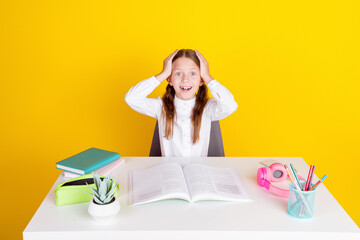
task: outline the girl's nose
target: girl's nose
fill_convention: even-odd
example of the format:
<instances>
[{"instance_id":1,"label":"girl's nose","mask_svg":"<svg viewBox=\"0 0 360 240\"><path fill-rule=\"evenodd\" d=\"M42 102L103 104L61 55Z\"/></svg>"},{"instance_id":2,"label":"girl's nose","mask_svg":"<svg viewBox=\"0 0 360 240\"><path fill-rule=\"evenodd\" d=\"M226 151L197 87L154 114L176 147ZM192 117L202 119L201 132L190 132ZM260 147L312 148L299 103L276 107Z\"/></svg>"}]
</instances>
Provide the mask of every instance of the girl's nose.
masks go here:
<instances>
[{"instance_id":1,"label":"girl's nose","mask_svg":"<svg viewBox=\"0 0 360 240\"><path fill-rule=\"evenodd\" d=\"M188 76L183 76L182 81L184 82L188 82L189 78L188 80Z\"/></svg>"}]
</instances>

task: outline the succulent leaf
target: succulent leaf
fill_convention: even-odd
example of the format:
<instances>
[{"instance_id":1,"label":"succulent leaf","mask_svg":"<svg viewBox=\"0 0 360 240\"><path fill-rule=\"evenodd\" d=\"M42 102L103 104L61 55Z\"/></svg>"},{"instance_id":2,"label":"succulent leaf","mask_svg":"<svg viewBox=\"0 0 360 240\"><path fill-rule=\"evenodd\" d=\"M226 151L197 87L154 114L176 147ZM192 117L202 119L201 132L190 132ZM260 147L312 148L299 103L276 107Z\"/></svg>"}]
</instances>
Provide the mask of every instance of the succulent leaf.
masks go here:
<instances>
[{"instance_id":1,"label":"succulent leaf","mask_svg":"<svg viewBox=\"0 0 360 240\"><path fill-rule=\"evenodd\" d=\"M93 198L96 203L103 205L104 203L102 201L95 197L96 198Z\"/></svg>"},{"instance_id":2,"label":"succulent leaf","mask_svg":"<svg viewBox=\"0 0 360 240\"><path fill-rule=\"evenodd\" d=\"M100 188L100 184L101 180L99 176L95 174L93 174L93 177L96 188L99 189Z\"/></svg>"},{"instance_id":3,"label":"succulent leaf","mask_svg":"<svg viewBox=\"0 0 360 240\"><path fill-rule=\"evenodd\" d=\"M104 201L104 202L108 202L114 197L115 189L117 188L113 188L111 192L109 192L109 193L106 197Z\"/></svg>"},{"instance_id":4,"label":"succulent leaf","mask_svg":"<svg viewBox=\"0 0 360 240\"><path fill-rule=\"evenodd\" d=\"M87 185L97 198L98 196L99 198L99 195L96 188L95 190L93 187L86 183Z\"/></svg>"},{"instance_id":5,"label":"succulent leaf","mask_svg":"<svg viewBox=\"0 0 360 240\"><path fill-rule=\"evenodd\" d=\"M83 192L86 193L93 197L93 198L96 197L95 195L85 191Z\"/></svg>"},{"instance_id":6,"label":"succulent leaf","mask_svg":"<svg viewBox=\"0 0 360 240\"><path fill-rule=\"evenodd\" d=\"M88 186L94 194L92 194L88 192L87 193L92 196L95 202L99 204L106 204L110 202L114 196L118 188L118 184L115 183L114 179L109 176L105 177L102 181L101 179L98 175L94 174L93 173L94 182L96 189L87 184Z\"/></svg>"},{"instance_id":7,"label":"succulent leaf","mask_svg":"<svg viewBox=\"0 0 360 240\"><path fill-rule=\"evenodd\" d=\"M106 198L107 187L106 189L106 182L104 181L103 180L100 184L99 194L101 202L102 201Z\"/></svg>"},{"instance_id":8,"label":"succulent leaf","mask_svg":"<svg viewBox=\"0 0 360 240\"><path fill-rule=\"evenodd\" d=\"M108 183L107 181L107 192L110 192L112 188L113 184L113 180L112 179L109 179Z\"/></svg>"}]
</instances>

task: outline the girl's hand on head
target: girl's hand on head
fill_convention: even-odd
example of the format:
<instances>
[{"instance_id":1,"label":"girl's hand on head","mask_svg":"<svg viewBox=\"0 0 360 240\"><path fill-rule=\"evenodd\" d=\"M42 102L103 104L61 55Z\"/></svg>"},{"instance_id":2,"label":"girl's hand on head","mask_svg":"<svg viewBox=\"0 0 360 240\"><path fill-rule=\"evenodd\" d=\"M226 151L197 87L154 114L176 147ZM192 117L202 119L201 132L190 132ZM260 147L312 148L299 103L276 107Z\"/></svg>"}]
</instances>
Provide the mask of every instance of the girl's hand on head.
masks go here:
<instances>
[{"instance_id":1,"label":"girl's hand on head","mask_svg":"<svg viewBox=\"0 0 360 240\"><path fill-rule=\"evenodd\" d=\"M163 69L161 73L155 76L157 79L157 80L161 82L168 78L171 74L172 69L172 60L175 55L176 55L179 50L177 49L166 58L163 63Z\"/></svg>"},{"instance_id":2,"label":"girl's hand on head","mask_svg":"<svg viewBox=\"0 0 360 240\"><path fill-rule=\"evenodd\" d=\"M198 51L195 48L195 52L200 61L200 73L201 77L207 85L213 79L209 72L209 64L202 54Z\"/></svg>"}]
</instances>

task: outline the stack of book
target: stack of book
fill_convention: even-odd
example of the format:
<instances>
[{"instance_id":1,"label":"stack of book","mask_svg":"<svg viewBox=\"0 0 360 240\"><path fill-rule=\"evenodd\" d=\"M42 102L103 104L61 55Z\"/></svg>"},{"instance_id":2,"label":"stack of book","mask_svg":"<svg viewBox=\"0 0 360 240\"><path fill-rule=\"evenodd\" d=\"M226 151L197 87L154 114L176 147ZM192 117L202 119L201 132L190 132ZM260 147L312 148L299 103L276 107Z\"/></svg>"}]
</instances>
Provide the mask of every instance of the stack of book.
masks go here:
<instances>
[{"instance_id":1,"label":"stack of book","mask_svg":"<svg viewBox=\"0 0 360 240\"><path fill-rule=\"evenodd\" d=\"M119 153L104 150L96 148L90 148L86 150L56 163L56 168L63 170L62 177L68 178L72 178L77 177L81 175L87 174L92 172L99 175L108 175L123 164L125 160L121 158Z\"/></svg>"}]
</instances>

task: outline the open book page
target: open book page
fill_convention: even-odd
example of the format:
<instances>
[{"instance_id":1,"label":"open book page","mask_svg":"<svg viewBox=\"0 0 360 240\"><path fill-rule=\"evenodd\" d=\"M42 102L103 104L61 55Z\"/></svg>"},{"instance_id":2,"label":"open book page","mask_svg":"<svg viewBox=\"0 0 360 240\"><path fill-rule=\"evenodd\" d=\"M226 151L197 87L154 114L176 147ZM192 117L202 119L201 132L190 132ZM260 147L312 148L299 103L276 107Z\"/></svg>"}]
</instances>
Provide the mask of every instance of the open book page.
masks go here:
<instances>
[{"instance_id":1,"label":"open book page","mask_svg":"<svg viewBox=\"0 0 360 240\"><path fill-rule=\"evenodd\" d=\"M133 205L151 202L160 200L177 198L186 200L190 202L190 197L185 180L181 166L175 163L167 163L143 170L135 171L131 172L129 176L130 202Z\"/></svg>"},{"instance_id":2,"label":"open book page","mask_svg":"<svg viewBox=\"0 0 360 240\"><path fill-rule=\"evenodd\" d=\"M190 194L192 201L193 202L201 200L216 200L233 201L237 201L252 200L245 186L242 182L240 178L235 169L231 168L223 168L213 167L205 165L199 164L190 164L185 166L183 170Z\"/></svg>"}]
</instances>

